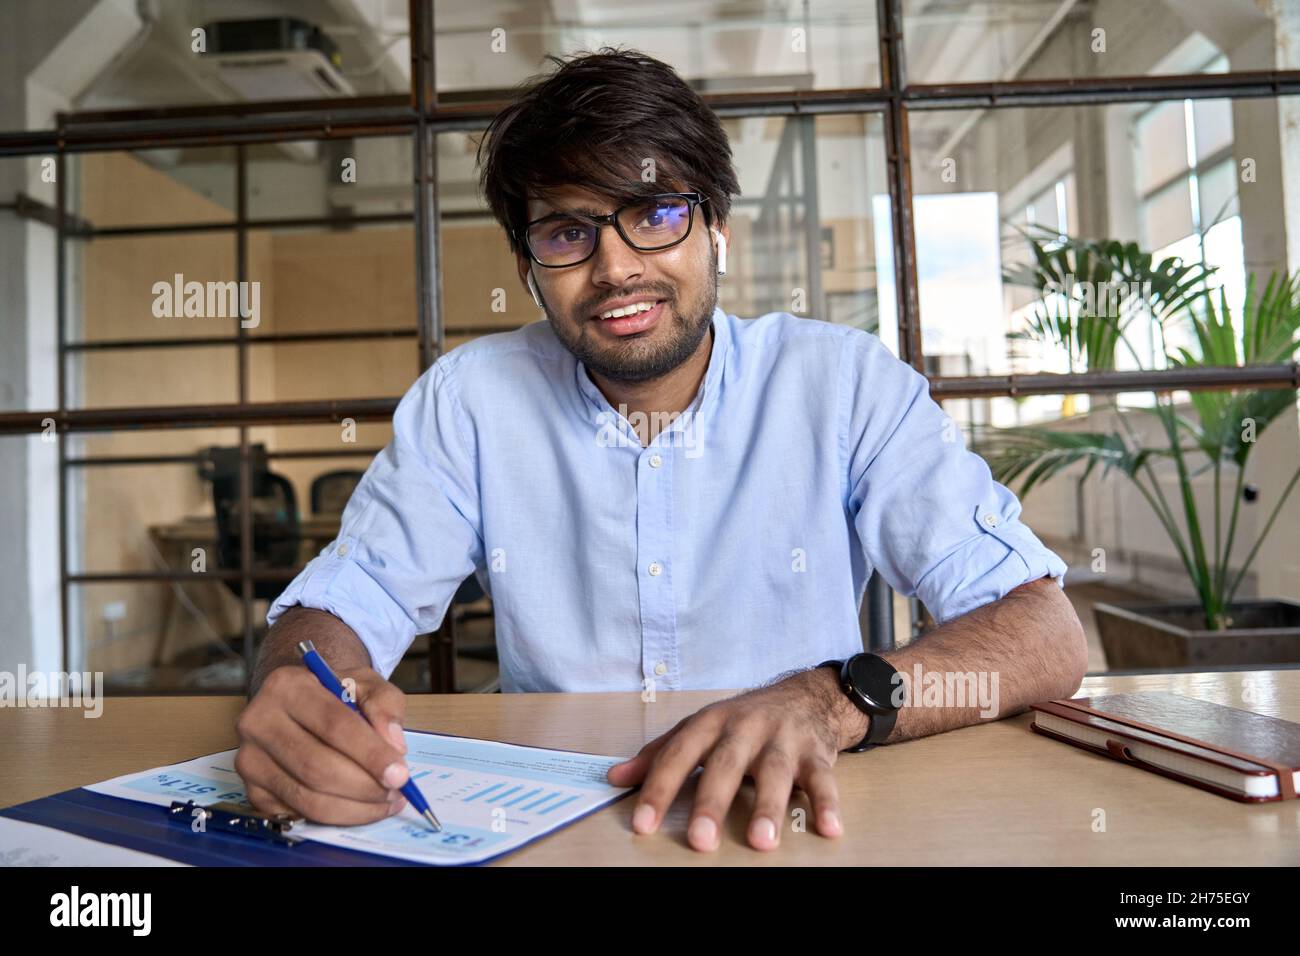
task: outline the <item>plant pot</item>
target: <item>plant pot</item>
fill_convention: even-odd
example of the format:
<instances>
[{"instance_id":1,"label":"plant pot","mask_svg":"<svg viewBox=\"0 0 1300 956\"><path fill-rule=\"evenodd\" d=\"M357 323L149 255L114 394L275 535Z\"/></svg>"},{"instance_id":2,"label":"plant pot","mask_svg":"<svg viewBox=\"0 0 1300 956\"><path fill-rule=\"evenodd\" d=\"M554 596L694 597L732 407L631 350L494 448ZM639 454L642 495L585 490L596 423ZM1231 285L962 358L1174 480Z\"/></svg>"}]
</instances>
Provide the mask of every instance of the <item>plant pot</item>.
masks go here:
<instances>
[{"instance_id":1,"label":"plant pot","mask_svg":"<svg viewBox=\"0 0 1300 956\"><path fill-rule=\"evenodd\" d=\"M1300 662L1300 602L1281 599L1236 602L1231 605L1227 615L1233 619L1233 627L1223 631L1204 630L1204 612L1198 602L1130 602L1119 604L1096 603L1094 610L1108 669L1128 669L1290 663Z\"/></svg>"}]
</instances>

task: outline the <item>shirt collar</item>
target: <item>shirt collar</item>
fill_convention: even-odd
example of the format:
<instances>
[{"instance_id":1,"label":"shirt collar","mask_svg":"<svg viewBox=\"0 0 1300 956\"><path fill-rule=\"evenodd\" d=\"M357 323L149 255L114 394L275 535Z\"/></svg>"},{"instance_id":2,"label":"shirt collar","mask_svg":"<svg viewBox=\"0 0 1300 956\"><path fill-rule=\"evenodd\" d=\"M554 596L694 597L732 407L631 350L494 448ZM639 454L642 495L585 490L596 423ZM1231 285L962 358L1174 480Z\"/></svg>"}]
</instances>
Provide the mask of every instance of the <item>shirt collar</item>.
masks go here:
<instances>
[{"instance_id":1,"label":"shirt collar","mask_svg":"<svg viewBox=\"0 0 1300 956\"><path fill-rule=\"evenodd\" d=\"M731 331L728 316L720 306L715 306L711 322L713 333L713 341L706 375L696 396L688 408L700 415L708 414L715 406L721 386L723 373L732 344ZM580 391L593 411L599 416L606 417L615 412L616 419L622 420L590 377L584 362L578 360L576 364L576 381Z\"/></svg>"}]
</instances>

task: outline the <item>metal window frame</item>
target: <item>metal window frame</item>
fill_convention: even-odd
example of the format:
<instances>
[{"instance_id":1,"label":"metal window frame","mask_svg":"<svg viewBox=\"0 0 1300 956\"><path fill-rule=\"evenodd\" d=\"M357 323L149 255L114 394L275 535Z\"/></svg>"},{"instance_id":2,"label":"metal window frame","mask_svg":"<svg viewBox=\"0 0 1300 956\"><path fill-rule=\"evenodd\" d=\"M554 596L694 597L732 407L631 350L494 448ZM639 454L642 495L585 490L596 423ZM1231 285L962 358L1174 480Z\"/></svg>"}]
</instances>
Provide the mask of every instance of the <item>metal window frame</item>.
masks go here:
<instances>
[{"instance_id":1,"label":"metal window frame","mask_svg":"<svg viewBox=\"0 0 1300 956\"><path fill-rule=\"evenodd\" d=\"M284 574L251 569L248 428L258 425L390 420L398 397L255 403L248 402L247 348L258 343L408 336L418 338L418 367L423 372L445 349L435 137L443 132L480 132L505 104L503 99L438 103L433 0L409 0L411 95L213 105L60 114L53 130L0 132L0 157L54 155L56 163L56 208L42 215L18 201L14 210L53 222L57 232L56 289L58 409L0 413L0 434L40 433L52 423L59 440L59 537L63 667L70 659L69 591L72 584L102 581L210 578L240 580L246 659L253 660L252 583ZM412 222L415 228L417 303L416 328L254 336L238 325L233 335L196 340L163 339L104 342L67 342L67 240L86 236L234 231L239 279L246 274L248 230L318 226L349 229L370 222ZM191 456L70 456L65 435L128 428L160 429L215 426L239 428L241 455L240 481L243 527L240 570L202 573L183 572L70 574L68 568L68 473L71 468L187 461ZM882 114L889 188L900 357L923 374L908 123L912 111L1090 105L1182 99L1275 97L1300 94L1300 70L1273 70L1236 73L1020 80L971 83L907 84L904 58L902 0L875 0L880 86L862 89L703 94L719 117L804 116L874 112ZM412 213L320 219L253 219L248 216L245 145L303 139L325 140L369 136L411 136L414 166ZM230 144L237 147L237 212L233 221L117 227L93 230L68 211L67 157L73 153ZM234 346L239 352L239 402L221 405L89 409L68 407L66 365L69 354L97 349L185 346ZM936 400L1041 394L1274 387L1300 388L1300 362L1268 366L1015 375L929 376L931 394ZM867 611L873 634L892 633L891 594L874 575ZM361 453L325 449L280 453L281 457L323 457ZM471 334L479 328L451 329Z\"/></svg>"}]
</instances>

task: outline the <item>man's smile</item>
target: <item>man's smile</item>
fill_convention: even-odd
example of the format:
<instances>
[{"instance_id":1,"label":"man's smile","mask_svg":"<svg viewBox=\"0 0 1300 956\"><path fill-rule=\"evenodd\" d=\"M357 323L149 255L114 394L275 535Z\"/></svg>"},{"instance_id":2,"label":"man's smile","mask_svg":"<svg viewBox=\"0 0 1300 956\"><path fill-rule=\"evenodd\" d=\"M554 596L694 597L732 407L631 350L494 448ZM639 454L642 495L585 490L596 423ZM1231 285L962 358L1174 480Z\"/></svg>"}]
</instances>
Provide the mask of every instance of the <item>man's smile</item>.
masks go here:
<instances>
[{"instance_id":1,"label":"man's smile","mask_svg":"<svg viewBox=\"0 0 1300 956\"><path fill-rule=\"evenodd\" d=\"M667 311L665 299L639 299L628 305L605 309L601 314L592 316L592 321L598 322L602 330L617 336L627 336L643 332L653 327Z\"/></svg>"}]
</instances>

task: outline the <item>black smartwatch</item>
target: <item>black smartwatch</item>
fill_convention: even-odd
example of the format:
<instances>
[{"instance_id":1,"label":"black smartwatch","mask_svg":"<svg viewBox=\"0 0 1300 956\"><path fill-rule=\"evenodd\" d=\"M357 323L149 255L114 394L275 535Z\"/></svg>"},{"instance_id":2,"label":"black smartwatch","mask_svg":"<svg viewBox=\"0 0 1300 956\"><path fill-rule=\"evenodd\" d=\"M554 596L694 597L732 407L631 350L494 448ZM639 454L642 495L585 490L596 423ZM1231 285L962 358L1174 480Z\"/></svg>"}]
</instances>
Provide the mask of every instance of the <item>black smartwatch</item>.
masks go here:
<instances>
[{"instance_id":1,"label":"black smartwatch","mask_svg":"<svg viewBox=\"0 0 1300 956\"><path fill-rule=\"evenodd\" d=\"M861 743L842 752L861 752L885 742L895 725L898 711L906 702L906 688L896 670L887 660L875 654L860 653L844 661L832 660L823 662L817 667L832 666L838 669L842 689L858 708L869 716L868 732Z\"/></svg>"}]
</instances>

